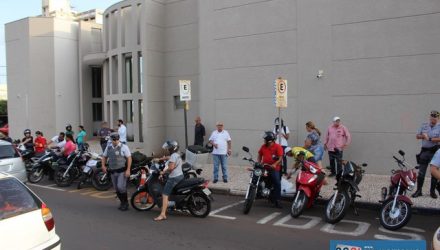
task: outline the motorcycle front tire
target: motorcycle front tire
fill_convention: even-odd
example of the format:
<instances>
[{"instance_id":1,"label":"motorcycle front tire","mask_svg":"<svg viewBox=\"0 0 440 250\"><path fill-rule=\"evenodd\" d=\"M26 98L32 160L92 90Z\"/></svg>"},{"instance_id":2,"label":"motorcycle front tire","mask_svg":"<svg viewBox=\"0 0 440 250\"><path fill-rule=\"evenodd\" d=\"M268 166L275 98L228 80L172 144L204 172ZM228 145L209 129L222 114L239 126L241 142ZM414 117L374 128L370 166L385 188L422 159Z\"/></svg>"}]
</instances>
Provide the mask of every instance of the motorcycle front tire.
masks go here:
<instances>
[{"instance_id":1,"label":"motorcycle front tire","mask_svg":"<svg viewBox=\"0 0 440 250\"><path fill-rule=\"evenodd\" d=\"M244 214L248 214L249 213L251 209L256 196L256 187L252 186L249 187L249 192L248 197L244 202L243 212Z\"/></svg>"},{"instance_id":2,"label":"motorcycle front tire","mask_svg":"<svg viewBox=\"0 0 440 250\"><path fill-rule=\"evenodd\" d=\"M350 198L346 191L347 190L345 190L337 192L337 196L333 208L331 208L332 201L334 197L334 194L327 203L325 209L325 221L331 224L335 224L342 220L344 217L349 207L350 203ZM336 211L336 214L333 213L335 208L338 208L339 206L339 211Z\"/></svg>"},{"instance_id":3,"label":"motorcycle front tire","mask_svg":"<svg viewBox=\"0 0 440 250\"><path fill-rule=\"evenodd\" d=\"M309 199L305 193L301 190L299 190L297 196L298 196L297 200L295 195L295 197L291 207L291 215L293 218L297 218L298 217L302 214L305 209L305 208L308 203L308 199ZM296 198L296 203L295 201Z\"/></svg>"},{"instance_id":4,"label":"motorcycle front tire","mask_svg":"<svg viewBox=\"0 0 440 250\"><path fill-rule=\"evenodd\" d=\"M43 168L38 168L40 169L33 169L29 172L27 174L27 178L30 183L36 183L40 182L43 178L44 176L44 172Z\"/></svg>"},{"instance_id":5,"label":"motorcycle front tire","mask_svg":"<svg viewBox=\"0 0 440 250\"><path fill-rule=\"evenodd\" d=\"M136 190L131 197L130 202L132 207L138 211L148 211L152 209L156 204L154 201L155 200L149 197L151 197L147 190ZM150 201L152 202L148 203L150 199L152 200Z\"/></svg>"},{"instance_id":6,"label":"motorcycle front tire","mask_svg":"<svg viewBox=\"0 0 440 250\"><path fill-rule=\"evenodd\" d=\"M412 209L410 204L404 201L400 200L396 200L396 212L398 212L397 218L392 218L392 213L391 209L392 209L393 200L394 199L390 198L383 203L380 212L380 224L386 229L394 231L399 229L405 226L409 221L411 217L412 213Z\"/></svg>"},{"instance_id":7,"label":"motorcycle front tire","mask_svg":"<svg viewBox=\"0 0 440 250\"><path fill-rule=\"evenodd\" d=\"M110 177L108 173L106 177L104 180L101 180L101 178L104 174L104 172L99 168L98 168L93 175L92 180L92 184L95 189L99 191L106 191L111 188L112 184L111 178Z\"/></svg>"},{"instance_id":8,"label":"motorcycle front tire","mask_svg":"<svg viewBox=\"0 0 440 250\"><path fill-rule=\"evenodd\" d=\"M74 177L69 173L66 174L66 177L63 177L64 174L67 170L68 166L64 165L60 165L55 171L54 177L55 179L55 183L60 187L67 187L71 185Z\"/></svg>"}]
</instances>

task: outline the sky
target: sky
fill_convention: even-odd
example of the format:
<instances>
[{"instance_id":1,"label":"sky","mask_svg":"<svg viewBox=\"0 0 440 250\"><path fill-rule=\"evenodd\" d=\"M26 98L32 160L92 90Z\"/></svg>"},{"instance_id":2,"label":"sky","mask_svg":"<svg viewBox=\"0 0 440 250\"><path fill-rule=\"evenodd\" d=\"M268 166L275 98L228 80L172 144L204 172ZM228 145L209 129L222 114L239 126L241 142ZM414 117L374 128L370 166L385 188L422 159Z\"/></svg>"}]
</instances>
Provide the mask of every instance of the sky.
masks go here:
<instances>
[{"instance_id":1,"label":"sky","mask_svg":"<svg viewBox=\"0 0 440 250\"><path fill-rule=\"evenodd\" d=\"M5 41L4 26L6 23L21 19L27 17L32 16L36 16L41 14L41 10L42 0L18 0L12 1L0 0L0 84L6 84L6 72ZM92 9L100 9L104 10L115 3L122 1L120 0L71 0L71 4L74 8L75 11L81 12L86 11Z\"/></svg>"}]
</instances>

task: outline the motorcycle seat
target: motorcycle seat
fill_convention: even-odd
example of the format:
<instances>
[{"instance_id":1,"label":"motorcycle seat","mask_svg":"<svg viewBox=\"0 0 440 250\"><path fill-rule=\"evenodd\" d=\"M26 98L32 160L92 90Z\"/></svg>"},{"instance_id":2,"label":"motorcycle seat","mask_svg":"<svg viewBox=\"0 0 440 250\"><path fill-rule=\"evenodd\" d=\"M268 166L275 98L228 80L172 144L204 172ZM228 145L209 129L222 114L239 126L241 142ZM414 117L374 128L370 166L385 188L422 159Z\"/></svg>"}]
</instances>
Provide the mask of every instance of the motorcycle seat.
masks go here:
<instances>
[{"instance_id":1,"label":"motorcycle seat","mask_svg":"<svg viewBox=\"0 0 440 250\"><path fill-rule=\"evenodd\" d=\"M185 162L182 166L182 171L185 173L192 169L192 165L191 164L186 162L186 164Z\"/></svg>"},{"instance_id":2,"label":"motorcycle seat","mask_svg":"<svg viewBox=\"0 0 440 250\"><path fill-rule=\"evenodd\" d=\"M199 185L205 182L203 178L191 178L189 179L184 179L177 184L174 189L177 190L183 189L192 186Z\"/></svg>"}]
</instances>

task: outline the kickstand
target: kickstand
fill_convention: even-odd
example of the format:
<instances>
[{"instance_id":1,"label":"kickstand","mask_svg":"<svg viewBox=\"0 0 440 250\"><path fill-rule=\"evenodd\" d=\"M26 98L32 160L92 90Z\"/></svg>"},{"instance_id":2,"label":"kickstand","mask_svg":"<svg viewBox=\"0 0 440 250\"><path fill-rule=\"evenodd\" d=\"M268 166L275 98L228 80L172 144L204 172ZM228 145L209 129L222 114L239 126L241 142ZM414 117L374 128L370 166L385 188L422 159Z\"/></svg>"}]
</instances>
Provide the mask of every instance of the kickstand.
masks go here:
<instances>
[{"instance_id":1,"label":"kickstand","mask_svg":"<svg viewBox=\"0 0 440 250\"><path fill-rule=\"evenodd\" d=\"M359 213L357 208L353 203L354 212L355 216L359 216Z\"/></svg>"}]
</instances>

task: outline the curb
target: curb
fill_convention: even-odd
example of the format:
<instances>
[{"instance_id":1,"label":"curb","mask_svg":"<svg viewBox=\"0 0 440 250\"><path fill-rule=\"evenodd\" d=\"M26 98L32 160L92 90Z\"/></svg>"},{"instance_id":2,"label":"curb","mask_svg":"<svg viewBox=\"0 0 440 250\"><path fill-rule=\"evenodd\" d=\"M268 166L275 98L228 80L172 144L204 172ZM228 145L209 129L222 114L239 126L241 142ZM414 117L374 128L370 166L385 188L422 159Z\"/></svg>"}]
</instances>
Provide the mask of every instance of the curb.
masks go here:
<instances>
[{"instance_id":1,"label":"curb","mask_svg":"<svg viewBox=\"0 0 440 250\"><path fill-rule=\"evenodd\" d=\"M245 191L241 190L234 190L229 188L215 187L209 187L209 188L213 194L229 195L234 196L243 196L245 195ZM413 215L414 214L423 215L440 215L440 208L434 208L414 207L413 205L412 210ZM371 210L379 211L381 206L380 202L374 203L358 201L356 203L356 207ZM317 204L322 205L323 205L328 201L325 199L319 198L321 199L317 199ZM282 200L287 201L292 201L292 197L282 197Z\"/></svg>"}]
</instances>

